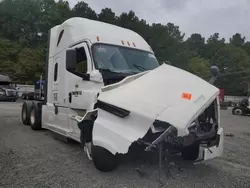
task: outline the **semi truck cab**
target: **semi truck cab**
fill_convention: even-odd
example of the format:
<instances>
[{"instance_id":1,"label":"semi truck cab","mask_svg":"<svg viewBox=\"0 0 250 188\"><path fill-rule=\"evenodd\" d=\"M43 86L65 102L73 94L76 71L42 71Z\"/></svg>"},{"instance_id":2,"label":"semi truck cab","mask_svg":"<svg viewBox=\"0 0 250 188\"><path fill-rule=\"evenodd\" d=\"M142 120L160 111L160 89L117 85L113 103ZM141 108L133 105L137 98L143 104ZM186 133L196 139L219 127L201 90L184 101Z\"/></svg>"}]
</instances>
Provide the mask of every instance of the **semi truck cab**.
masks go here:
<instances>
[{"instance_id":1,"label":"semi truck cab","mask_svg":"<svg viewBox=\"0 0 250 188\"><path fill-rule=\"evenodd\" d=\"M81 143L89 159L93 161L96 168L102 171L111 171L118 165L118 159L121 154L126 154L134 144L138 144L146 151L158 150L161 144L165 150L175 148L181 153L185 159L194 160L206 160L221 156L223 151L223 129L220 125L219 100L219 89L208 82L188 72L166 64L160 65L157 60L151 47L142 37L133 31L106 23L75 17L67 20L60 25L54 27L50 30L49 35L45 79L45 102L25 101L22 108L22 120L24 125L30 125L33 130L48 129L67 138L73 139Z\"/></svg>"},{"instance_id":2,"label":"semi truck cab","mask_svg":"<svg viewBox=\"0 0 250 188\"><path fill-rule=\"evenodd\" d=\"M0 74L0 101L13 101L13 102L17 100L17 92L14 86L12 86L11 82L11 78L10 80L9 76L3 75Z\"/></svg>"}]
</instances>

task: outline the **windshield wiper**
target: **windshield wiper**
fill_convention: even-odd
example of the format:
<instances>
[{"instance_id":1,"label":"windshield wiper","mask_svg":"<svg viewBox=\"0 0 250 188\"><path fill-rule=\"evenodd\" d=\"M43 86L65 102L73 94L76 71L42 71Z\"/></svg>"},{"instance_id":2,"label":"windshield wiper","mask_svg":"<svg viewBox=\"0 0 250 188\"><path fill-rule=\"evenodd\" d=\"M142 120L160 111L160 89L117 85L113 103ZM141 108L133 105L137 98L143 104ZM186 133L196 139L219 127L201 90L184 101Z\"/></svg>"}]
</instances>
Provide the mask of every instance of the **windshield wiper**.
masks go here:
<instances>
[{"instance_id":1,"label":"windshield wiper","mask_svg":"<svg viewBox=\"0 0 250 188\"><path fill-rule=\"evenodd\" d=\"M100 69L98 70L103 71L115 73L124 73L122 72L111 69Z\"/></svg>"},{"instance_id":2,"label":"windshield wiper","mask_svg":"<svg viewBox=\"0 0 250 188\"><path fill-rule=\"evenodd\" d=\"M141 71L137 71L129 70L125 72L111 69L100 69L98 70L111 73L122 74L136 74L140 72Z\"/></svg>"},{"instance_id":3,"label":"windshield wiper","mask_svg":"<svg viewBox=\"0 0 250 188\"><path fill-rule=\"evenodd\" d=\"M136 64L132 64L133 66L139 70L143 71L147 71L149 69L146 69L146 68Z\"/></svg>"}]
</instances>

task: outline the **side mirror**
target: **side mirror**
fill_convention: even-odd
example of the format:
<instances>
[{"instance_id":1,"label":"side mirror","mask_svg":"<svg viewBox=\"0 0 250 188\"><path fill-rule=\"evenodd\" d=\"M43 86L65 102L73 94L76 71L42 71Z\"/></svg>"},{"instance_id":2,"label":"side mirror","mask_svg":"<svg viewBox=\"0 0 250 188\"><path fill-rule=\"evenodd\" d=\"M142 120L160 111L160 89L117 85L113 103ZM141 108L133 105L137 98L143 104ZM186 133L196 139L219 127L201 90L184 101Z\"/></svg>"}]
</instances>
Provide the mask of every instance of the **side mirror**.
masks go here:
<instances>
[{"instance_id":1,"label":"side mirror","mask_svg":"<svg viewBox=\"0 0 250 188\"><path fill-rule=\"evenodd\" d=\"M76 50L74 49L68 49L66 52L66 69L69 71L74 72L76 69L77 58L76 55Z\"/></svg>"}]
</instances>

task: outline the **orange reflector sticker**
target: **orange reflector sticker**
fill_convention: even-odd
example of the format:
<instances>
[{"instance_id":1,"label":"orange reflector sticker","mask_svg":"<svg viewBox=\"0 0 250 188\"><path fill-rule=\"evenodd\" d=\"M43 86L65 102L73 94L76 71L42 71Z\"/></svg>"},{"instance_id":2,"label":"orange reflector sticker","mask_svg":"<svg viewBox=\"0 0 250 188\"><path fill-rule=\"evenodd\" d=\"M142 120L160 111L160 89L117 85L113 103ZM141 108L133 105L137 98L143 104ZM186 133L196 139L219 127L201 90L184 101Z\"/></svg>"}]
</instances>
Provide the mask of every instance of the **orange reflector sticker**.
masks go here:
<instances>
[{"instance_id":1,"label":"orange reflector sticker","mask_svg":"<svg viewBox=\"0 0 250 188\"><path fill-rule=\"evenodd\" d=\"M192 95L188 93L183 92L181 98L189 100L191 100Z\"/></svg>"},{"instance_id":2,"label":"orange reflector sticker","mask_svg":"<svg viewBox=\"0 0 250 188\"><path fill-rule=\"evenodd\" d=\"M97 39L98 42L100 40L98 36L96 37Z\"/></svg>"}]
</instances>

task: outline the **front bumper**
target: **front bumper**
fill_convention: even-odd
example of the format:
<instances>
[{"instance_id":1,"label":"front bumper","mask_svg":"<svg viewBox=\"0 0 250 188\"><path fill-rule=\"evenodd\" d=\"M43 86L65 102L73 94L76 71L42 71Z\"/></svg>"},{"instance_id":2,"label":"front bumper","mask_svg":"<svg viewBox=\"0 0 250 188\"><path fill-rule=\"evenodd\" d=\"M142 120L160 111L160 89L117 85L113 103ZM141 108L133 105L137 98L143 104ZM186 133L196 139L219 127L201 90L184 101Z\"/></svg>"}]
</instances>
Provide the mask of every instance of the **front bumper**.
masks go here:
<instances>
[{"instance_id":1,"label":"front bumper","mask_svg":"<svg viewBox=\"0 0 250 188\"><path fill-rule=\"evenodd\" d=\"M10 101L17 100L17 96L1 96L0 94L0 101Z\"/></svg>"},{"instance_id":2,"label":"front bumper","mask_svg":"<svg viewBox=\"0 0 250 188\"><path fill-rule=\"evenodd\" d=\"M199 156L197 160L197 162L201 161L205 161L208 160L222 156L224 148L224 132L223 128L220 127L217 132L217 135L219 139L217 144L211 147L203 147L201 144L200 148L200 151Z\"/></svg>"}]
</instances>

